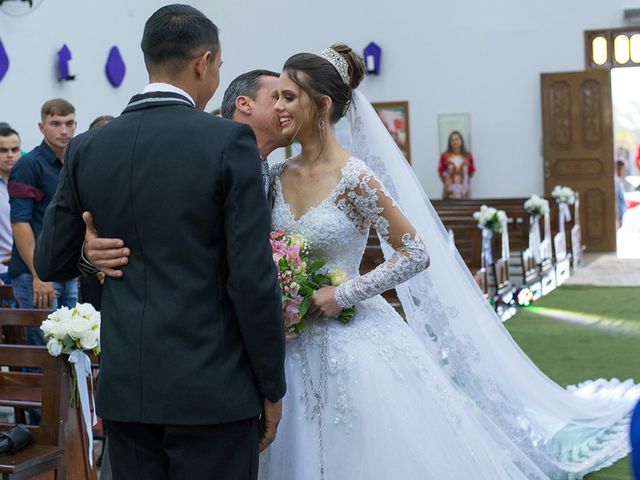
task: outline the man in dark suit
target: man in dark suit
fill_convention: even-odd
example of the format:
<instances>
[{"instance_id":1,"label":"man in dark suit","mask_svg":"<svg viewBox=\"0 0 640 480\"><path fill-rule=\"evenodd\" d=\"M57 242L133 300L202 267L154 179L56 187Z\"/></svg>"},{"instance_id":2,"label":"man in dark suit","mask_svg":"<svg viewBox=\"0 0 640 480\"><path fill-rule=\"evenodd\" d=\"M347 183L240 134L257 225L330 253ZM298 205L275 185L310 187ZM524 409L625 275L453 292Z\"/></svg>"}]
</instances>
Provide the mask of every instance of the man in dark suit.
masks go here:
<instances>
[{"instance_id":1,"label":"man in dark suit","mask_svg":"<svg viewBox=\"0 0 640 480\"><path fill-rule=\"evenodd\" d=\"M69 146L57 192L45 216L43 232L36 243L35 266L42 279L67 279L77 273L77 262L84 235L83 211L91 211L100 235L124 240L130 252L122 277L106 279L103 293L101 342L102 348L98 413L104 420L110 444L110 455L114 479L236 479L257 477L257 451L272 442L281 413L280 400L284 394L284 336L279 292L269 242L269 211L259 170L260 159L251 128L201 112L219 84L220 48L216 27L200 11L185 5L169 5L155 12L145 24L142 47L151 82L142 95L134 96L122 115L106 126L78 136ZM262 412L262 437L258 438L257 416Z\"/></svg>"}]
</instances>

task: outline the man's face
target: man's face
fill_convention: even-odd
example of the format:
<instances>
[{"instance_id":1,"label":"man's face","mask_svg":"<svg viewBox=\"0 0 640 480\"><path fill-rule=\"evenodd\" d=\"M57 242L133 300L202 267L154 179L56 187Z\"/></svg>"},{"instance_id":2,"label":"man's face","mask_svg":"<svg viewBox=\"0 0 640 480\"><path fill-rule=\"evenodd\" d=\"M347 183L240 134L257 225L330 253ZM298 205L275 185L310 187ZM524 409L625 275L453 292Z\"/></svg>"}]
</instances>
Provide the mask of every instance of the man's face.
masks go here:
<instances>
[{"instance_id":1,"label":"man's face","mask_svg":"<svg viewBox=\"0 0 640 480\"><path fill-rule=\"evenodd\" d=\"M45 138L46 142L51 146L58 149L64 149L72 138L75 132L77 124L74 113L62 116L55 114L46 116L44 120L39 125L40 130Z\"/></svg>"},{"instance_id":2,"label":"man's face","mask_svg":"<svg viewBox=\"0 0 640 480\"><path fill-rule=\"evenodd\" d=\"M20 156L20 141L17 135L13 134L5 137L0 136L0 174L8 175L12 167L19 158Z\"/></svg>"},{"instance_id":3,"label":"man's face","mask_svg":"<svg viewBox=\"0 0 640 480\"><path fill-rule=\"evenodd\" d=\"M274 107L278 99L278 94L277 90L279 81L278 77L267 75L261 76L261 86L257 91L255 96L252 113L248 120L252 128L257 132L261 132L269 142L273 144L275 148L279 147L283 147L289 144L288 138L283 135L277 114Z\"/></svg>"}]
</instances>

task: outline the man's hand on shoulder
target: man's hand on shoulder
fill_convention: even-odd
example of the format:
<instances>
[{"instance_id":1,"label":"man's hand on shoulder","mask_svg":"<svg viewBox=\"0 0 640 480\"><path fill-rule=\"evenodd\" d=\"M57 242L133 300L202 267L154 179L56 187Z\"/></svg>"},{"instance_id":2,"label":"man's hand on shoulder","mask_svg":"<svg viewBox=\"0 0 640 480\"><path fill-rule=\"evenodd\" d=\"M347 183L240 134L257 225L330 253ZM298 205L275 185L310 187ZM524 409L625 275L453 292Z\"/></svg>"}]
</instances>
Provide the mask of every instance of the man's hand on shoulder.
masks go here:
<instances>
[{"instance_id":1,"label":"man's hand on shoulder","mask_svg":"<svg viewBox=\"0 0 640 480\"><path fill-rule=\"evenodd\" d=\"M104 273L107 277L119 278L123 276L123 272L120 268L128 263L128 258L130 254L129 248L125 247L123 239L113 238L99 238L90 212L84 212L82 216L86 227L85 232L85 239L83 247L83 255L95 268Z\"/></svg>"}]
</instances>

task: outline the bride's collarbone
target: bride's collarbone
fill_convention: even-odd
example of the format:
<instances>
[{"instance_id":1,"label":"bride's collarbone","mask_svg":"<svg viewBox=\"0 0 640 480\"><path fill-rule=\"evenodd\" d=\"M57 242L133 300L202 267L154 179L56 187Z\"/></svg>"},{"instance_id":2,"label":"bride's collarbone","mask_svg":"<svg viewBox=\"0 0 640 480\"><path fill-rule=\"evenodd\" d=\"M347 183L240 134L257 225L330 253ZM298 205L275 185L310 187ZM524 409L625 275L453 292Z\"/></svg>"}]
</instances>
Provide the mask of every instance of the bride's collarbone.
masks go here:
<instances>
[{"instance_id":1,"label":"bride's collarbone","mask_svg":"<svg viewBox=\"0 0 640 480\"><path fill-rule=\"evenodd\" d=\"M342 178L341 170L330 170L310 172L306 172L301 169L297 169L288 171L280 178L284 200L287 204L296 218L302 215L311 208L316 207L327 199L336 189Z\"/></svg>"}]
</instances>

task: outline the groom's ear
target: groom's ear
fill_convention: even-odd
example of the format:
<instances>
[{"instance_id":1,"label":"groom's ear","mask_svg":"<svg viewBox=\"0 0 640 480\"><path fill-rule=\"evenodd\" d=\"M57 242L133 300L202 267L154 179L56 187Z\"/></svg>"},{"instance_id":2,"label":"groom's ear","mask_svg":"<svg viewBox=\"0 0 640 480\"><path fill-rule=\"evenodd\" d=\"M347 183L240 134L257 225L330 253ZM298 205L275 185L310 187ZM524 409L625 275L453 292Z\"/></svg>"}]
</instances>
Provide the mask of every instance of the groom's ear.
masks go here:
<instances>
[{"instance_id":1,"label":"groom's ear","mask_svg":"<svg viewBox=\"0 0 640 480\"><path fill-rule=\"evenodd\" d=\"M246 115L251 115L253 108L253 102L251 98L247 96L243 95L239 95L235 100L235 104L236 110L240 111Z\"/></svg>"}]
</instances>

